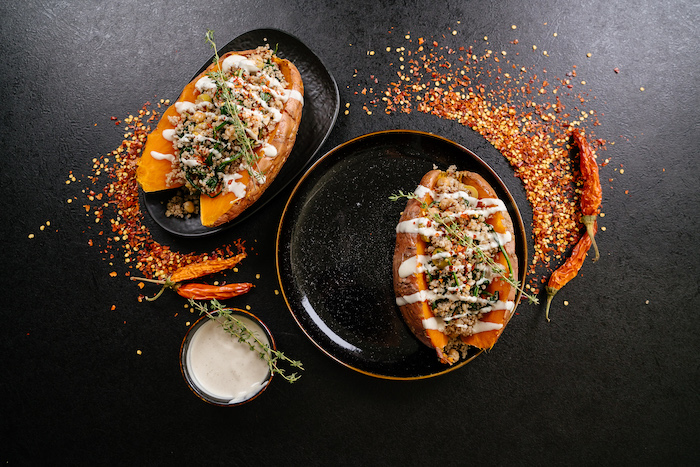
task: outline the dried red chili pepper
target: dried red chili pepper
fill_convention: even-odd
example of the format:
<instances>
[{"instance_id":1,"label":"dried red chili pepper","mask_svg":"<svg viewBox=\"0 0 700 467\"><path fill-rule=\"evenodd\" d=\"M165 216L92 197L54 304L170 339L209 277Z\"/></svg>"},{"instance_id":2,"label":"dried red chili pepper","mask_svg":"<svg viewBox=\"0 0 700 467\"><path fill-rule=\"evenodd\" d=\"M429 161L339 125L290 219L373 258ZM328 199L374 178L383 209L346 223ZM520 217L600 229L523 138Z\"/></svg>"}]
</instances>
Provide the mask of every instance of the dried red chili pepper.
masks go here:
<instances>
[{"instance_id":1,"label":"dried red chili pepper","mask_svg":"<svg viewBox=\"0 0 700 467\"><path fill-rule=\"evenodd\" d=\"M176 283L168 279L164 280L158 280L136 277L132 277L131 280L149 282L159 284L163 286L159 292L153 297L147 297L146 300L153 301L160 297L164 290L168 288L173 290L183 297L198 300L213 300L211 299L223 300L247 293L254 285L250 283L232 283L219 286L197 283L188 283L186 284Z\"/></svg>"},{"instance_id":2,"label":"dried red chili pepper","mask_svg":"<svg viewBox=\"0 0 700 467\"><path fill-rule=\"evenodd\" d=\"M169 280L175 283L198 278L216 273L233 267L246 257L245 251L235 256L228 258L217 258L190 264L179 268L172 273Z\"/></svg>"},{"instance_id":3,"label":"dried red chili pepper","mask_svg":"<svg viewBox=\"0 0 700 467\"><path fill-rule=\"evenodd\" d=\"M577 275L586 257L592 243L592 237L589 233L581 236L568 259L556 270L552 274L545 289L547 294L546 311L546 320L550 321L548 315L552 299L559 290ZM597 230L597 222L594 222L592 228L593 235Z\"/></svg>"},{"instance_id":4,"label":"dried red chili pepper","mask_svg":"<svg viewBox=\"0 0 700 467\"><path fill-rule=\"evenodd\" d=\"M583 191L581 195L581 207L582 215L581 219L586 228L595 252L594 262L600 258L599 251L594 237L595 233L593 227L596 221L598 210L602 200L602 190L599 178L598 166L591 147L584 135L577 127L572 133L573 141L579 148L581 176L584 182Z\"/></svg>"},{"instance_id":5,"label":"dried red chili pepper","mask_svg":"<svg viewBox=\"0 0 700 467\"><path fill-rule=\"evenodd\" d=\"M254 285L250 283L235 283L218 286L214 286L205 284L189 283L181 286L176 286L174 290L183 297L198 300L223 300L247 293Z\"/></svg>"},{"instance_id":6,"label":"dried red chili pepper","mask_svg":"<svg viewBox=\"0 0 700 467\"><path fill-rule=\"evenodd\" d=\"M596 261L601 257L595 240L595 235L597 231L597 215L602 199L602 190L599 178L598 166L594 156L593 151L583 133L577 128L572 131L573 143L579 148L581 176L584 184L580 202L582 215L581 220L586 228L586 234L579 239L570 256L565 263L552 273L546 287L547 299L545 315L547 320L552 299L560 289L577 275L587 255L588 250L593 246L595 255L592 261Z\"/></svg>"}]
</instances>

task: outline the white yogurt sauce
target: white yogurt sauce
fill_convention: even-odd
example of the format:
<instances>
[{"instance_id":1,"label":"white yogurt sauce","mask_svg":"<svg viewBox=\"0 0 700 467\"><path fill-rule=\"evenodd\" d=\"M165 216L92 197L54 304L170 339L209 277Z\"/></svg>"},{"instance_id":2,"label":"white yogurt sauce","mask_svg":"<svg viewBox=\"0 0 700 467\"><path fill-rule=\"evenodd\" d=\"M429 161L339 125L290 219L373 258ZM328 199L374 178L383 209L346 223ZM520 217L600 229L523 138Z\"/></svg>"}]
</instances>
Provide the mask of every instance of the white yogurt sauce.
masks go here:
<instances>
[{"instance_id":1,"label":"white yogurt sauce","mask_svg":"<svg viewBox=\"0 0 700 467\"><path fill-rule=\"evenodd\" d=\"M403 278L429 270L436 268L428 263L432 257L425 255L417 255L409 258L402 262L398 270L399 277Z\"/></svg>"},{"instance_id":2,"label":"white yogurt sauce","mask_svg":"<svg viewBox=\"0 0 700 467\"><path fill-rule=\"evenodd\" d=\"M270 158L274 158L277 156L278 152L276 147L268 143L264 143L263 150L263 152L265 156Z\"/></svg>"},{"instance_id":3,"label":"white yogurt sauce","mask_svg":"<svg viewBox=\"0 0 700 467\"><path fill-rule=\"evenodd\" d=\"M196 106L194 103L186 101L179 101L181 102L176 102L175 105L176 111L180 114L187 112L192 113L196 112Z\"/></svg>"},{"instance_id":4,"label":"white yogurt sauce","mask_svg":"<svg viewBox=\"0 0 700 467\"><path fill-rule=\"evenodd\" d=\"M291 89L287 90L285 90L283 94L283 101L286 102L289 98L294 99L298 101L303 105L304 101L302 94L297 90Z\"/></svg>"},{"instance_id":5,"label":"white yogurt sauce","mask_svg":"<svg viewBox=\"0 0 700 467\"><path fill-rule=\"evenodd\" d=\"M168 141L173 142L175 138L176 133L176 129L164 129L162 133L163 138L167 140Z\"/></svg>"},{"instance_id":6,"label":"white yogurt sauce","mask_svg":"<svg viewBox=\"0 0 700 467\"><path fill-rule=\"evenodd\" d=\"M208 76L204 76L198 80L195 84L195 88L201 93L208 91L217 91L217 86L214 80L213 80Z\"/></svg>"},{"instance_id":7,"label":"white yogurt sauce","mask_svg":"<svg viewBox=\"0 0 700 467\"><path fill-rule=\"evenodd\" d=\"M172 154L166 154L160 153L156 151L151 151L150 156L157 160L167 160L174 164L175 161L175 156Z\"/></svg>"},{"instance_id":8,"label":"white yogurt sauce","mask_svg":"<svg viewBox=\"0 0 700 467\"><path fill-rule=\"evenodd\" d=\"M223 60L222 66L223 72L228 72L235 68L240 68L249 73L259 71L258 67L257 67L253 61L245 57L240 55L235 54L229 56Z\"/></svg>"},{"instance_id":9,"label":"white yogurt sauce","mask_svg":"<svg viewBox=\"0 0 700 467\"><path fill-rule=\"evenodd\" d=\"M239 342L237 338L226 332L218 322L208 319L195 332L191 339L187 353L186 362L193 380L202 391L217 398L229 400L233 403L243 401L255 395L268 383L269 369L265 360L260 358L258 353L251 351L247 344ZM258 324L249 318L242 316L235 316L264 343L269 345L269 341Z\"/></svg>"},{"instance_id":10,"label":"white yogurt sauce","mask_svg":"<svg viewBox=\"0 0 700 467\"><path fill-rule=\"evenodd\" d=\"M503 328L503 324L477 320L472 327L472 333L476 334L493 330L498 330ZM437 330L444 333L445 325L445 320L438 317L432 317L421 320L425 330ZM458 327L468 327L465 325L457 324Z\"/></svg>"},{"instance_id":11,"label":"white yogurt sauce","mask_svg":"<svg viewBox=\"0 0 700 467\"><path fill-rule=\"evenodd\" d=\"M242 178L243 176L238 173L232 174L225 174L223 177L223 185L226 190L233 193L239 199L243 198L246 193L246 185L242 183L237 181L237 180Z\"/></svg>"}]
</instances>

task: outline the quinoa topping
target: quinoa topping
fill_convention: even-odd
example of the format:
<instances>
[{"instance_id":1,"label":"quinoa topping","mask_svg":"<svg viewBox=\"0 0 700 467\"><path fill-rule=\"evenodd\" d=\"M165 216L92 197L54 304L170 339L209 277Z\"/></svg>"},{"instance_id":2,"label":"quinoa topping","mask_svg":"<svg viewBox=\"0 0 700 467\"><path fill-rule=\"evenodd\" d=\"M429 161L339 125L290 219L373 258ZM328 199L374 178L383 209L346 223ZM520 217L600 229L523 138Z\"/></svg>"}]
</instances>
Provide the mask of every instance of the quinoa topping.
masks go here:
<instances>
[{"instance_id":1,"label":"quinoa topping","mask_svg":"<svg viewBox=\"0 0 700 467\"><path fill-rule=\"evenodd\" d=\"M245 170L259 183L264 183L264 175L256 169L257 161L260 157L276 157L276 148L264 141L282 118L282 111L288 98L295 97L286 89L288 85L278 66L273 59L275 53L266 46L260 46L249 56L231 55L221 61L221 71L213 71L199 79L195 85L198 94L195 102L176 102L177 116L169 117L176 128L163 136L173 142L175 155L172 159L173 169L167 176L168 184L182 183L192 191L214 197L227 190L234 192L239 199L245 196L245 185L237 181L243 177L238 173Z\"/></svg>"},{"instance_id":2,"label":"quinoa topping","mask_svg":"<svg viewBox=\"0 0 700 467\"><path fill-rule=\"evenodd\" d=\"M493 310L501 309L512 310L515 304L506 297L499 297L498 292L491 293L487 291L488 285L498 277L510 278L512 271L505 270L495 259L499 252L505 253L504 245L512 239L510 232L499 234L487 221L494 213L507 210L503 202L497 199L476 198L476 189L461 182L461 172L457 172L455 167L450 167L444 176L439 178L433 191L420 186L416 191L417 195L428 191L433 201L424 207L423 217L408 221L426 243L425 256L416 259L417 272L424 272L428 282L428 289L410 297L397 297L397 304L427 300L435 317L422 321L425 329L438 329L453 339L460 336L468 336L493 329L500 329L502 325L479 321L483 316ZM397 231L409 231L411 226L399 224Z\"/></svg>"}]
</instances>

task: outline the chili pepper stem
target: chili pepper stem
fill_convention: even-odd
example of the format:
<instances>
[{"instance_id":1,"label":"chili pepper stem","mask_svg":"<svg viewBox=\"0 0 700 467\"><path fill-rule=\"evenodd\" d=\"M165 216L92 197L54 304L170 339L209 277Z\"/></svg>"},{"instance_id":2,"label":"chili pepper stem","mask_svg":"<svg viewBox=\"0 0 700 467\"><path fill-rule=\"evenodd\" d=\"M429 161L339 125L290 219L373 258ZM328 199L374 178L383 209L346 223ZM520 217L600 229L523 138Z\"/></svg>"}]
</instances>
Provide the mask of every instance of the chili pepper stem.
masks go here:
<instances>
[{"instance_id":1,"label":"chili pepper stem","mask_svg":"<svg viewBox=\"0 0 700 467\"><path fill-rule=\"evenodd\" d=\"M165 289L170 288L174 288L174 284L168 280L163 280L151 279L139 277L131 277L131 281L141 281L158 284L162 284L162 287L156 295L152 297L144 297L148 301L154 301L161 296Z\"/></svg>"},{"instance_id":2,"label":"chili pepper stem","mask_svg":"<svg viewBox=\"0 0 700 467\"><path fill-rule=\"evenodd\" d=\"M588 235L591 239L592 245L594 249L595 256L593 259L593 263L599 260L600 256L596 241L595 240L595 232L594 227L597 215L584 215L581 219L586 227Z\"/></svg>"},{"instance_id":3,"label":"chili pepper stem","mask_svg":"<svg viewBox=\"0 0 700 467\"><path fill-rule=\"evenodd\" d=\"M154 301L161 296L164 290L169 287L167 285L163 285L159 292L154 296L152 297L146 297L144 298L148 301Z\"/></svg>"},{"instance_id":4,"label":"chili pepper stem","mask_svg":"<svg viewBox=\"0 0 700 467\"><path fill-rule=\"evenodd\" d=\"M131 277L130 279L133 281L141 281L159 284L164 285L166 284L166 281L164 280L151 279L139 277Z\"/></svg>"},{"instance_id":5,"label":"chili pepper stem","mask_svg":"<svg viewBox=\"0 0 700 467\"><path fill-rule=\"evenodd\" d=\"M559 289L547 286L545 289L546 289L547 297L545 314L546 318L547 321L550 322L549 316L549 311L552 300L554 296L555 296Z\"/></svg>"}]
</instances>

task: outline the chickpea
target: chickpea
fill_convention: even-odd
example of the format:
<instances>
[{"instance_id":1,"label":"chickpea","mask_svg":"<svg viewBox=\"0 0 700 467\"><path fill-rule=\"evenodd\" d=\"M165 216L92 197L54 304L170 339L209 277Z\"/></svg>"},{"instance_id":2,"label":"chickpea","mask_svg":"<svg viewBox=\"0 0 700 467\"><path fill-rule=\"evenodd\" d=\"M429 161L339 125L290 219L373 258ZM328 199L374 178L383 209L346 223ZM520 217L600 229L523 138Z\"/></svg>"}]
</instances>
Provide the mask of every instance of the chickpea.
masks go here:
<instances>
[{"instance_id":1,"label":"chickpea","mask_svg":"<svg viewBox=\"0 0 700 467\"><path fill-rule=\"evenodd\" d=\"M445 257L439 257L441 258L436 258L433 262L433 263L437 268L442 269L446 268L449 264L450 263L449 258ZM438 254L443 253L446 251L440 248L437 248L434 250L434 254Z\"/></svg>"},{"instance_id":2,"label":"chickpea","mask_svg":"<svg viewBox=\"0 0 700 467\"><path fill-rule=\"evenodd\" d=\"M456 204L455 200L451 198L444 198L444 199L440 201L440 209L444 211Z\"/></svg>"},{"instance_id":3,"label":"chickpea","mask_svg":"<svg viewBox=\"0 0 700 467\"><path fill-rule=\"evenodd\" d=\"M195 206L193 202L191 201L187 201L183 204L183 208L188 214L192 214L194 212L195 208Z\"/></svg>"},{"instance_id":4,"label":"chickpea","mask_svg":"<svg viewBox=\"0 0 700 467\"><path fill-rule=\"evenodd\" d=\"M453 361L458 361L460 357L459 352L455 349L451 349L448 353L448 358Z\"/></svg>"}]
</instances>

